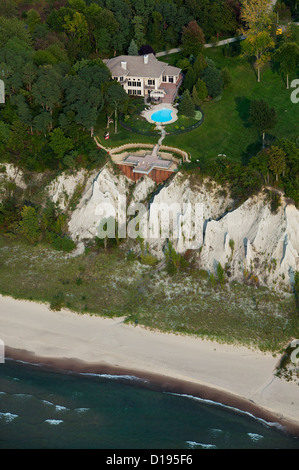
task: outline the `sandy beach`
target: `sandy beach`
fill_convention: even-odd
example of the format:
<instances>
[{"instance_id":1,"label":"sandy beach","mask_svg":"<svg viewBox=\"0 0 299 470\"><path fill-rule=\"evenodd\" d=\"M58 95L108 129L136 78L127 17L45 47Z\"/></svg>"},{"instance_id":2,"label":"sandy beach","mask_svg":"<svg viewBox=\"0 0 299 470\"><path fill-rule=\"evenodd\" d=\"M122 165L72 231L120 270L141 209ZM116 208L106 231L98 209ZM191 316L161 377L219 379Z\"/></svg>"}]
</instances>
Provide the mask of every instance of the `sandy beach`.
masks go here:
<instances>
[{"instance_id":1,"label":"sandy beach","mask_svg":"<svg viewBox=\"0 0 299 470\"><path fill-rule=\"evenodd\" d=\"M276 422L282 424L293 434L299 436L299 386L273 376L274 371L279 359L270 354L242 347L222 344L197 338L150 331L140 326L125 325L122 318L108 319L94 316L77 314L64 310L54 313L46 305L0 296L0 339L5 343L5 357L36 363L40 363L59 369L87 372L126 374L148 379L148 386L178 393L184 393L222 403L250 413L269 422Z\"/></svg>"}]
</instances>

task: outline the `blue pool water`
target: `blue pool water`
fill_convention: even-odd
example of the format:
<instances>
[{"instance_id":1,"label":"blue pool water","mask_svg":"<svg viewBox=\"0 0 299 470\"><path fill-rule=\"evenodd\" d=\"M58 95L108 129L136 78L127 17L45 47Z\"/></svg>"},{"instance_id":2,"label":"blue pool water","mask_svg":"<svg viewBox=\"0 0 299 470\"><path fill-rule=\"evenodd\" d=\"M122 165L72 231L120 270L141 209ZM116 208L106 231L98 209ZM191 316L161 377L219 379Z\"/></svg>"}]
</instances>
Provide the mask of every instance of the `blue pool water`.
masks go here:
<instances>
[{"instance_id":1,"label":"blue pool water","mask_svg":"<svg viewBox=\"0 0 299 470\"><path fill-rule=\"evenodd\" d=\"M170 121L172 119L171 114L172 114L172 110L165 108L164 108L157 111L151 115L151 119L156 122L162 123Z\"/></svg>"}]
</instances>

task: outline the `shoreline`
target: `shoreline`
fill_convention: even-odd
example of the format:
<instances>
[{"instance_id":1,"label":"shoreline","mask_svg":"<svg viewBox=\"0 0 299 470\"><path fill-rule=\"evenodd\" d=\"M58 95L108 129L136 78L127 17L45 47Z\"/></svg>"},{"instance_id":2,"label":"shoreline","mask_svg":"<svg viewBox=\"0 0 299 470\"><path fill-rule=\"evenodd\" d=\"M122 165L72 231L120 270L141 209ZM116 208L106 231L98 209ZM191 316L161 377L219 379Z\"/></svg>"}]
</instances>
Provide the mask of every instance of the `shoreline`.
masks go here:
<instances>
[{"instance_id":1,"label":"shoreline","mask_svg":"<svg viewBox=\"0 0 299 470\"><path fill-rule=\"evenodd\" d=\"M40 366L56 371L69 373L132 376L135 385L163 392L175 393L209 401L216 405L228 407L234 411L248 414L257 419L262 419L266 424L284 428L280 430L299 438L299 386L274 377L273 372L279 359L271 355L239 346L228 345L186 336L156 332L137 326L125 325L121 318L110 319L65 311L53 312L46 305L0 296L0 338L5 342L5 357L12 360Z\"/></svg>"},{"instance_id":2,"label":"shoreline","mask_svg":"<svg viewBox=\"0 0 299 470\"><path fill-rule=\"evenodd\" d=\"M252 401L232 394L226 391L213 388L200 384L179 380L173 377L164 376L153 373L147 373L130 369L124 369L105 365L89 363L84 363L77 359L55 359L43 357L38 357L34 354L27 351L16 350L8 347L6 358L33 367L40 367L46 370L64 374L68 373L82 375L108 376L119 377L119 380L123 380L130 384L127 380L131 380L133 385L155 391L175 394L193 399L199 399L209 404L229 409L234 413L238 413L245 414L257 420L261 420L267 426L272 426L279 431L299 438L299 424L293 423L263 408Z\"/></svg>"}]
</instances>

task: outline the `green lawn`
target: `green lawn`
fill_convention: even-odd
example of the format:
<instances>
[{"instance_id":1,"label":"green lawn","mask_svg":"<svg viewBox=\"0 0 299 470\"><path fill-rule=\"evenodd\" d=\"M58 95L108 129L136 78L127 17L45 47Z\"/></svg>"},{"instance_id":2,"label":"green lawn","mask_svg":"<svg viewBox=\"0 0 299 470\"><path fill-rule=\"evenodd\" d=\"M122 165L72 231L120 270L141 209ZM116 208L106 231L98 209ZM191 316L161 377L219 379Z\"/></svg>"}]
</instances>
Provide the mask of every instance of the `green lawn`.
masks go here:
<instances>
[{"instance_id":1,"label":"green lawn","mask_svg":"<svg viewBox=\"0 0 299 470\"><path fill-rule=\"evenodd\" d=\"M204 54L213 59L219 68L228 67L232 77L232 82L223 93L220 101L203 102L201 106L204 116L204 122L196 129L187 133L167 136L164 140L163 144L181 148L191 154L192 159L203 158L214 158L219 154L225 154L227 158L233 161L246 163L261 147L261 141L257 131L248 123L248 113L251 100L256 99L264 99L275 108L278 118L277 125L267 137L271 140L274 136L294 138L298 133L299 106L292 103L290 97L292 89L287 90L283 79L268 66L264 68L260 83L258 83L255 72L247 60L236 57L225 57L221 47L205 49ZM155 144L160 134L152 137L128 131L123 128L118 124L118 134L114 134L113 125L109 127L110 138L106 145L112 147L132 142L150 143ZM104 144L103 136L106 131L106 123L105 116L100 116L95 131ZM174 65L181 56L180 53L162 57L159 59ZM142 122L136 122L137 128L143 128ZM144 130L149 130L147 123Z\"/></svg>"},{"instance_id":2,"label":"green lawn","mask_svg":"<svg viewBox=\"0 0 299 470\"><path fill-rule=\"evenodd\" d=\"M142 135L135 132L131 132L123 128L118 121L117 133L115 133L113 124L110 124L109 130L106 127L106 118L104 115L100 115L98 119L97 125L95 127L95 134L103 145L107 147L117 147L124 144L133 143L145 143L156 144L160 136L158 133L153 136ZM109 131L110 136L109 140L105 140L104 136L107 131ZM150 124L148 122L145 130L150 130L149 128ZM138 122L137 126L138 128L139 124Z\"/></svg>"},{"instance_id":3,"label":"green lawn","mask_svg":"<svg viewBox=\"0 0 299 470\"><path fill-rule=\"evenodd\" d=\"M275 108L278 118L277 126L270 133L277 137L295 137L298 133L298 127L299 107L292 103L290 99L291 89L287 90L284 82L280 76L272 71L269 66L263 70L260 84L258 83L252 66L245 60L238 57L224 57L221 47L205 50L206 55L214 60L219 68L227 67L232 75L232 82L224 92L220 101L204 102L201 107L204 114L204 122L199 128L187 134L166 137L164 143L168 145L179 146L190 153L193 159L200 158L213 158L220 154L226 154L230 160L247 162L250 156L256 153L260 146L260 140L257 131L248 123L248 112L251 99L264 99Z\"/></svg>"}]
</instances>

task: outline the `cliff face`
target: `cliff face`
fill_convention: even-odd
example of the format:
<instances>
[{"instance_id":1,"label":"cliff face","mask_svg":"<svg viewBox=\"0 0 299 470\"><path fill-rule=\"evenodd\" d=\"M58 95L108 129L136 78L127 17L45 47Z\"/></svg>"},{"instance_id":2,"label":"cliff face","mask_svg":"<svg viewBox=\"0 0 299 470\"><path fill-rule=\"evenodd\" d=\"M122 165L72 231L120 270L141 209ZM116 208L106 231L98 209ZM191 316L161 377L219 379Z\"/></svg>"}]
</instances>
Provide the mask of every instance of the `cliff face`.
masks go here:
<instances>
[{"instance_id":1,"label":"cliff face","mask_svg":"<svg viewBox=\"0 0 299 470\"><path fill-rule=\"evenodd\" d=\"M299 270L299 212L293 204L281 196L281 204L276 213L272 213L265 192L250 198L236 209L232 209L232 202L227 192L207 179L200 182L178 173L162 187L158 187L150 178L146 177L134 183L121 174L116 175L111 165L106 165L101 171L89 173L83 170L73 175L61 175L48 186L47 196L70 214L68 229L71 237L78 243L79 251L84 249L84 242L98 236L98 228L102 220L110 216L118 218L118 225L122 230L121 237L126 236L130 248L139 246L135 239L138 234L147 241L150 252L159 259L164 259L164 251L167 240L171 240L172 244L176 251L182 254L189 250L194 255L198 268L215 273L220 263L229 279L242 281L246 279L257 285L264 285L280 289L289 289L294 282L294 273ZM6 165L5 172L0 173L0 181L12 181L22 190L27 191L21 173L14 169L12 165ZM141 229L141 234L136 231L137 227Z\"/></svg>"},{"instance_id":2,"label":"cliff face","mask_svg":"<svg viewBox=\"0 0 299 470\"><path fill-rule=\"evenodd\" d=\"M232 278L239 279L243 276L251 278L252 282L270 286L275 286L279 288L293 284L295 271L299 269L299 213L295 206L287 203L282 197L282 203L276 214L272 213L264 195L259 195L248 200L237 209L227 214L219 221L212 220L207 224L204 242L201 254L201 264L211 271L219 261L223 267L227 265Z\"/></svg>"},{"instance_id":3,"label":"cliff face","mask_svg":"<svg viewBox=\"0 0 299 470\"><path fill-rule=\"evenodd\" d=\"M122 175L116 176L108 165L98 175L94 175L88 180L85 191L76 210L72 213L69 225L70 234L74 240L78 242L93 238L97 235L97 228L104 217L120 217L119 221L124 220L120 214L126 205L128 215L129 208L146 201L145 206L135 206L140 212L138 221L143 229L142 237L147 241L151 253L160 259L164 258L163 252L167 239L171 240L176 251L182 253L192 249L197 255L197 263L199 268L215 273L218 263L222 265L229 279L241 281L245 278L257 285L265 285L279 289L288 288L293 284L295 271L299 269L299 212L294 205L281 198L281 205L275 214L272 213L265 194L252 197L236 209L230 210L232 202L227 194L214 183L207 180L194 184L191 179L178 174L159 191L149 177L134 184ZM132 209L130 225L135 229L137 225L136 213Z\"/></svg>"}]
</instances>

